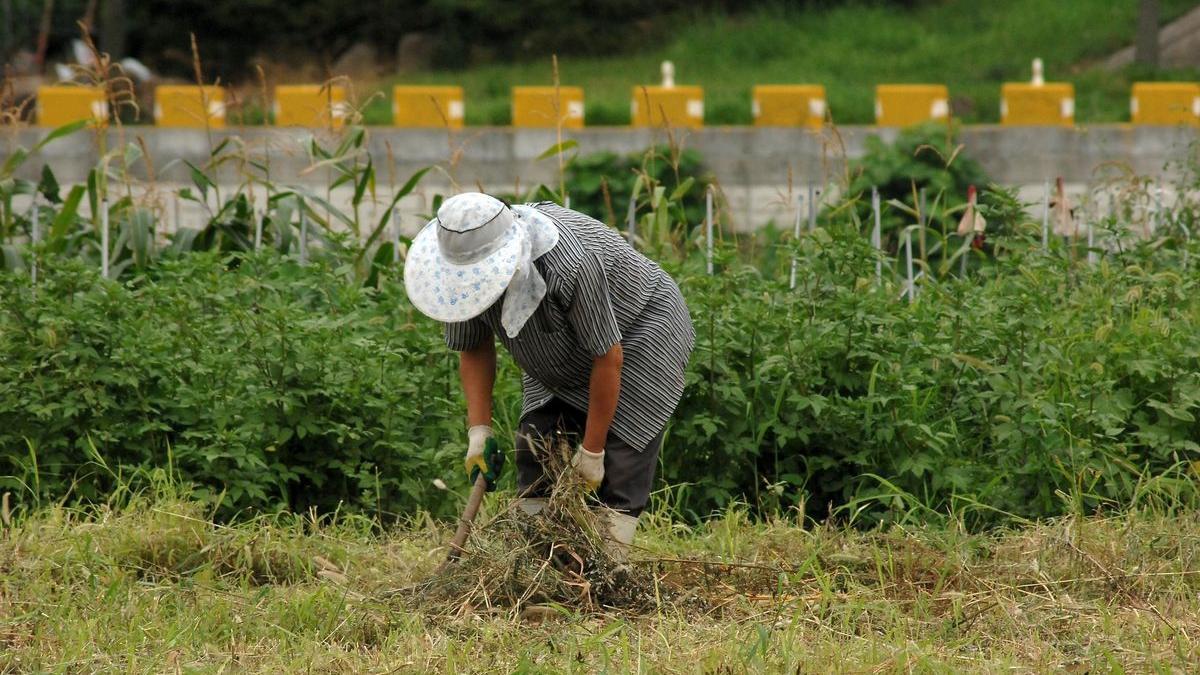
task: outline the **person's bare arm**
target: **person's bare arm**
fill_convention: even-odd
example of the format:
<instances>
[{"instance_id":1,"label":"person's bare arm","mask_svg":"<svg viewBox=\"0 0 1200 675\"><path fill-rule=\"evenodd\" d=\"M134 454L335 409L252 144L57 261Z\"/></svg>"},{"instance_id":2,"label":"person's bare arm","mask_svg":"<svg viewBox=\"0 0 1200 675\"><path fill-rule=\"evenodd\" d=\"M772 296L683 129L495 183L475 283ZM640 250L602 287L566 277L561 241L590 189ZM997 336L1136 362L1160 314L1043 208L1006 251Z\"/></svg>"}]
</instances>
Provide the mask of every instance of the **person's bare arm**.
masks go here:
<instances>
[{"instance_id":1,"label":"person's bare arm","mask_svg":"<svg viewBox=\"0 0 1200 675\"><path fill-rule=\"evenodd\" d=\"M593 453L604 449L609 429L613 420L619 399L621 371L623 363L623 353L620 343L614 345L607 353L594 359L589 386L589 403L583 443L583 447Z\"/></svg>"},{"instance_id":2,"label":"person's bare arm","mask_svg":"<svg viewBox=\"0 0 1200 675\"><path fill-rule=\"evenodd\" d=\"M490 337L477 347L460 353L460 376L467 404L468 427L491 424L497 354L494 340Z\"/></svg>"}]
</instances>

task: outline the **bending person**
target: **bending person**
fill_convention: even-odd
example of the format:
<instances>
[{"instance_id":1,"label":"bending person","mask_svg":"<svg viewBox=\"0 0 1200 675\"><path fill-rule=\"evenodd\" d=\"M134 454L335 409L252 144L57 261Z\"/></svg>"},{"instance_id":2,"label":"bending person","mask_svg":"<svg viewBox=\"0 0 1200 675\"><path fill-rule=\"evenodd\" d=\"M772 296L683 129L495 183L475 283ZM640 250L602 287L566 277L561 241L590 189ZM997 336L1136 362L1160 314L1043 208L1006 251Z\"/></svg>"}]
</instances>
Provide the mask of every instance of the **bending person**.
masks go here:
<instances>
[{"instance_id":1,"label":"bending person","mask_svg":"<svg viewBox=\"0 0 1200 675\"><path fill-rule=\"evenodd\" d=\"M651 491L664 430L682 395L685 369L695 338L688 310L677 285L662 268L633 249L616 231L585 215L548 202L511 206L482 193L463 193L445 200L432 221L415 237L405 266L406 289L413 304L426 315L445 323L446 345L460 354L460 374L467 404L468 446L465 462L470 478L478 471L494 479L498 469L487 446L495 447L491 426L497 338L523 372L523 406L515 453L520 507L531 515L540 512L551 487L532 443L564 433L574 441L571 466L609 510L609 529L618 558L626 554Z\"/></svg>"}]
</instances>

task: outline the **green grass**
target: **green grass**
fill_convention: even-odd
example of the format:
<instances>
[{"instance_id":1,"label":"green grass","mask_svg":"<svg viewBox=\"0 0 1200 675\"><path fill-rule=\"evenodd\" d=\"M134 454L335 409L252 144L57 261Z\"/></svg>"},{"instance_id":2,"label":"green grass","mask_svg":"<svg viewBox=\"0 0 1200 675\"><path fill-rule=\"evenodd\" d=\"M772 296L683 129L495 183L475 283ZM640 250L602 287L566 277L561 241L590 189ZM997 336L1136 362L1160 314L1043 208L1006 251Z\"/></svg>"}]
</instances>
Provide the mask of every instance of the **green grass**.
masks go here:
<instances>
[{"instance_id":1,"label":"green grass","mask_svg":"<svg viewBox=\"0 0 1200 675\"><path fill-rule=\"evenodd\" d=\"M655 561L656 574L688 584L709 601L702 607L664 603L646 615L564 609L560 620L530 626L506 611L464 607L457 618L407 608L392 592L428 575L443 553L448 530L420 519L381 534L363 518L264 517L234 526L212 525L199 505L167 496L88 511L42 507L0 532L0 671L91 672L670 672L944 672L1017 670L1099 672L1188 670L1197 660L1200 631L1200 522L1194 513L1143 512L1108 518L1074 517L988 534L966 534L958 529L899 528L859 531L831 526L801 528L786 520L753 524L735 509L695 530L660 516L648 517L638 558ZM682 558L734 565L671 563Z\"/></svg>"},{"instance_id":2,"label":"green grass","mask_svg":"<svg viewBox=\"0 0 1200 675\"><path fill-rule=\"evenodd\" d=\"M631 86L658 83L660 61L670 59L676 63L678 83L705 86L707 120L710 124L750 124L750 90L755 83L824 83L835 122L845 124L872 123L874 85L889 82L931 82L948 84L956 112L965 122L997 122L1001 82L1028 80L1031 58L1043 57L1048 80L1073 82L1076 86L1077 118L1081 123L1127 121L1130 85L1137 79L1200 79L1195 70L1151 73L1128 69L1113 74L1091 67L1098 60L1132 42L1136 16L1135 1L1081 0L1048 3L1043 0L947 0L925 3L913 10L868 4L827 10L771 10L733 17L702 15L682 18L675 40L637 54L600 58L561 58L561 82L584 87L589 125L628 124ZM510 120L510 86L551 84L551 67L548 59L539 62L482 66L462 71L437 71L406 75L390 82L460 84L465 87L467 124L507 124ZM365 115L369 123L387 124L390 120L389 104L384 99L370 105ZM1164 21L1173 18L1194 6L1193 0L1162 0Z\"/></svg>"}]
</instances>

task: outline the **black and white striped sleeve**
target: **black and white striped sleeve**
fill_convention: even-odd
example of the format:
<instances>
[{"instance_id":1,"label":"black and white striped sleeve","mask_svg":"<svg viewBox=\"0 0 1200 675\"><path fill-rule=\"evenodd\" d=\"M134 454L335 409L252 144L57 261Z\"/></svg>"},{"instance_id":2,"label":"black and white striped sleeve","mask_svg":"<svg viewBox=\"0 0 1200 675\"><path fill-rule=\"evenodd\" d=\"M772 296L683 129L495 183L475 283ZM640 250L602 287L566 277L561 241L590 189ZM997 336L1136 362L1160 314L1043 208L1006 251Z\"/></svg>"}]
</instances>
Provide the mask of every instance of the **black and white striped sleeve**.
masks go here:
<instances>
[{"instance_id":1,"label":"black and white striped sleeve","mask_svg":"<svg viewBox=\"0 0 1200 675\"><path fill-rule=\"evenodd\" d=\"M590 253L582 256L568 315L568 319L581 345L594 357L603 356L621 340L621 334L609 294L609 290L602 263L595 255Z\"/></svg>"},{"instance_id":2,"label":"black and white striped sleeve","mask_svg":"<svg viewBox=\"0 0 1200 675\"><path fill-rule=\"evenodd\" d=\"M466 321L445 324L445 341L448 348L459 352L471 350L482 346L486 340L493 339L493 334L489 326L477 317Z\"/></svg>"}]
</instances>

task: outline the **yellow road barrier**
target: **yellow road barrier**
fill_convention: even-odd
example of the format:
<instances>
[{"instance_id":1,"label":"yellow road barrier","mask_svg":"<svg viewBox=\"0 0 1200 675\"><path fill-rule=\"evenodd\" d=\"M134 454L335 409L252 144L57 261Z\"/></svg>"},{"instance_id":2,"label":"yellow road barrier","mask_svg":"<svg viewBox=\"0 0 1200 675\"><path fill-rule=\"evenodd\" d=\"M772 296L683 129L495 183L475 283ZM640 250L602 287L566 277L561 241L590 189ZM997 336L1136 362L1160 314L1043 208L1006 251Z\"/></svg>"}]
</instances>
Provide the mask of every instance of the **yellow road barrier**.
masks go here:
<instances>
[{"instance_id":1,"label":"yellow road barrier","mask_svg":"<svg viewBox=\"0 0 1200 675\"><path fill-rule=\"evenodd\" d=\"M222 88L215 86L175 85L160 85L155 89L154 118L155 124L162 127L199 128L223 128L226 124L225 92Z\"/></svg>"},{"instance_id":2,"label":"yellow road barrier","mask_svg":"<svg viewBox=\"0 0 1200 675\"><path fill-rule=\"evenodd\" d=\"M752 112L755 126L803 127L820 128L824 123L827 109L825 88L821 85L758 85L753 88L752 97Z\"/></svg>"},{"instance_id":3,"label":"yellow road barrier","mask_svg":"<svg viewBox=\"0 0 1200 675\"><path fill-rule=\"evenodd\" d=\"M339 128L343 126L348 112L345 87L338 85L331 86L311 85L280 85L275 88L273 111L276 126L323 127Z\"/></svg>"},{"instance_id":4,"label":"yellow road barrier","mask_svg":"<svg viewBox=\"0 0 1200 675\"><path fill-rule=\"evenodd\" d=\"M100 87L66 85L38 86L36 102L36 124L45 127L57 127L83 120L91 120L95 125L104 126L109 122L109 108L104 89Z\"/></svg>"},{"instance_id":5,"label":"yellow road barrier","mask_svg":"<svg viewBox=\"0 0 1200 675\"><path fill-rule=\"evenodd\" d=\"M444 128L459 129L464 125L464 98L462 86L415 86L401 85L393 88L393 122L395 126L414 128Z\"/></svg>"},{"instance_id":6,"label":"yellow road barrier","mask_svg":"<svg viewBox=\"0 0 1200 675\"><path fill-rule=\"evenodd\" d=\"M516 127L533 128L556 128L560 122L564 128L582 128L584 124L584 95L581 87L519 86L512 89L512 125Z\"/></svg>"},{"instance_id":7,"label":"yellow road barrier","mask_svg":"<svg viewBox=\"0 0 1200 675\"><path fill-rule=\"evenodd\" d=\"M1075 98L1073 85L1069 83L1047 82L1042 84L1024 83L1003 83L1000 106L1001 124L1019 126L1073 126L1075 115Z\"/></svg>"},{"instance_id":8,"label":"yellow road barrier","mask_svg":"<svg viewBox=\"0 0 1200 675\"><path fill-rule=\"evenodd\" d=\"M880 126L903 127L930 121L948 121L950 116L948 88L944 85L934 84L881 84L876 87L875 108L876 124Z\"/></svg>"},{"instance_id":9,"label":"yellow road barrier","mask_svg":"<svg viewBox=\"0 0 1200 675\"><path fill-rule=\"evenodd\" d=\"M636 86L632 88L631 105L631 124L635 127L647 127L664 126L688 128L699 128L703 126L704 114L704 102L703 89L698 86Z\"/></svg>"},{"instance_id":10,"label":"yellow road barrier","mask_svg":"<svg viewBox=\"0 0 1200 675\"><path fill-rule=\"evenodd\" d=\"M1200 84L1192 82L1138 82L1133 85L1131 100L1131 120L1134 124L1147 125L1200 125Z\"/></svg>"}]
</instances>

